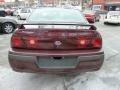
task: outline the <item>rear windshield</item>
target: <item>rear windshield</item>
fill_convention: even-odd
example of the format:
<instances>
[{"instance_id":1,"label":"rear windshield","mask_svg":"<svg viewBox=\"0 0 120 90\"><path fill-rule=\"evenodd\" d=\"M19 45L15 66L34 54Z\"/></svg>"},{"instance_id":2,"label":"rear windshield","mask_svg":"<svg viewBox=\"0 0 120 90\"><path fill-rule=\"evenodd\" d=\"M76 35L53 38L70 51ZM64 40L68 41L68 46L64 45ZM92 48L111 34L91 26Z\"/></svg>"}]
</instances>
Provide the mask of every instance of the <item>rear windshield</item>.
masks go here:
<instances>
[{"instance_id":1,"label":"rear windshield","mask_svg":"<svg viewBox=\"0 0 120 90\"><path fill-rule=\"evenodd\" d=\"M40 9L36 9L30 16L27 21L30 22L55 22L60 23L58 22L71 23L83 23L86 24L84 23L88 24L87 20L86 20L81 12L77 10L72 9L68 9L54 8L42 8Z\"/></svg>"}]
</instances>

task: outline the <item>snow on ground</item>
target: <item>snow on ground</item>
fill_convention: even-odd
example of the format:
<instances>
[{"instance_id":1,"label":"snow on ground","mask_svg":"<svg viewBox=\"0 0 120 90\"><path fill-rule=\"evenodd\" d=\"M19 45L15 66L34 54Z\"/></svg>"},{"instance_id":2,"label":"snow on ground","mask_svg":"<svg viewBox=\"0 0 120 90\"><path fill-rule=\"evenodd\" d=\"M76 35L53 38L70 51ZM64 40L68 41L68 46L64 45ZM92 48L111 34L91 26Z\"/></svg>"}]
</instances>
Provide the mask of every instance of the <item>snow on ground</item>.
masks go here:
<instances>
[{"instance_id":1,"label":"snow on ground","mask_svg":"<svg viewBox=\"0 0 120 90\"><path fill-rule=\"evenodd\" d=\"M108 60L110 61L105 61L102 68L100 68L102 69L96 72L87 73L83 75L79 76L76 78L77 82L78 83L73 84L70 88L69 86L70 89L68 90L120 90L120 68L119 70L120 66L120 59L119 61L120 55L118 55L115 57Z\"/></svg>"},{"instance_id":2,"label":"snow on ground","mask_svg":"<svg viewBox=\"0 0 120 90\"><path fill-rule=\"evenodd\" d=\"M62 87L63 89L62 85L63 86L61 82L62 82L62 78L59 78L59 76L51 75L43 75L37 74L25 73L21 73L13 72L12 70L8 69L0 68L1 72L0 70L0 90L63 90Z\"/></svg>"},{"instance_id":3,"label":"snow on ground","mask_svg":"<svg viewBox=\"0 0 120 90\"><path fill-rule=\"evenodd\" d=\"M120 72L118 73L107 73L104 71L99 71L95 73L88 73L84 75L78 77L79 81L78 79L78 82L69 87L69 90L120 90L120 78L117 78L120 76ZM84 81L81 80L84 79Z\"/></svg>"}]
</instances>

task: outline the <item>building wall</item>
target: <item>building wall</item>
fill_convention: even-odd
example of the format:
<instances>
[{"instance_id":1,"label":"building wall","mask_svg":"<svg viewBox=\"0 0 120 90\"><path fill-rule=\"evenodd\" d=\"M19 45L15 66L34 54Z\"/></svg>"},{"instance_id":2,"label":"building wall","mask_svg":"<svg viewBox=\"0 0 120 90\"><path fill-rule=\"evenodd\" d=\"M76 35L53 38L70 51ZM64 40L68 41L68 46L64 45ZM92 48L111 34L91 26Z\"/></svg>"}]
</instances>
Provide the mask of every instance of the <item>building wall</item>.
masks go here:
<instances>
[{"instance_id":1,"label":"building wall","mask_svg":"<svg viewBox=\"0 0 120 90\"><path fill-rule=\"evenodd\" d=\"M105 3L105 0L93 0L93 4L100 4Z\"/></svg>"},{"instance_id":2,"label":"building wall","mask_svg":"<svg viewBox=\"0 0 120 90\"><path fill-rule=\"evenodd\" d=\"M4 0L0 0L0 5L4 4L5 1Z\"/></svg>"},{"instance_id":3,"label":"building wall","mask_svg":"<svg viewBox=\"0 0 120 90\"><path fill-rule=\"evenodd\" d=\"M109 10L106 8L109 8L105 6L106 3L113 2L120 2L120 0L93 0L93 7L97 5L101 5L101 9L104 10Z\"/></svg>"},{"instance_id":4,"label":"building wall","mask_svg":"<svg viewBox=\"0 0 120 90\"><path fill-rule=\"evenodd\" d=\"M120 0L93 0L93 4L105 4L107 2L120 2Z\"/></svg>"},{"instance_id":5,"label":"building wall","mask_svg":"<svg viewBox=\"0 0 120 90\"><path fill-rule=\"evenodd\" d=\"M108 2L120 2L120 0L108 0Z\"/></svg>"},{"instance_id":6,"label":"building wall","mask_svg":"<svg viewBox=\"0 0 120 90\"><path fill-rule=\"evenodd\" d=\"M45 4L54 4L67 3L75 5L79 5L82 1L82 0L43 0L41 1ZM83 0L84 1L86 0Z\"/></svg>"},{"instance_id":7,"label":"building wall","mask_svg":"<svg viewBox=\"0 0 120 90\"><path fill-rule=\"evenodd\" d=\"M41 0L42 4L45 5L50 5L54 6L58 4L59 4L60 0Z\"/></svg>"},{"instance_id":8,"label":"building wall","mask_svg":"<svg viewBox=\"0 0 120 90\"><path fill-rule=\"evenodd\" d=\"M54 0L42 0L42 2L46 4L50 4L54 3Z\"/></svg>"}]
</instances>

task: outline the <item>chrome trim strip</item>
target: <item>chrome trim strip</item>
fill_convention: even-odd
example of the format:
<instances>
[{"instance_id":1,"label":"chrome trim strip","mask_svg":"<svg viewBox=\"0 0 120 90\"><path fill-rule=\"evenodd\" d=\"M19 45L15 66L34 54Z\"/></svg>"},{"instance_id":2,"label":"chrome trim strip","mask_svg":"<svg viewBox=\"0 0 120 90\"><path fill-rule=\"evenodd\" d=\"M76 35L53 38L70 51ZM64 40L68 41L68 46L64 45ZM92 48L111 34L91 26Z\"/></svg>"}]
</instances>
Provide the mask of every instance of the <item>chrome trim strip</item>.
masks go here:
<instances>
[{"instance_id":1,"label":"chrome trim strip","mask_svg":"<svg viewBox=\"0 0 120 90\"><path fill-rule=\"evenodd\" d=\"M76 52L70 53L72 52L67 52L61 53L63 52L56 53L52 53L44 52L40 51L42 52L26 52L28 53L24 52L21 52L17 51L17 52L12 50L12 49L9 50L9 54L20 55L18 54L28 56L34 55L32 56L36 55L34 56L74 56L85 55L85 56L90 54L93 55L91 54L95 55L104 54L104 52L101 48L101 50L96 52L97 51L93 52L85 52L79 53L81 52Z\"/></svg>"},{"instance_id":2,"label":"chrome trim strip","mask_svg":"<svg viewBox=\"0 0 120 90\"><path fill-rule=\"evenodd\" d=\"M27 56L19 55L9 54L8 58L10 59L8 60L12 60L25 61L33 61L37 60L36 57L37 56Z\"/></svg>"},{"instance_id":3,"label":"chrome trim strip","mask_svg":"<svg viewBox=\"0 0 120 90\"><path fill-rule=\"evenodd\" d=\"M37 56L29 56L19 55L9 54L9 58L8 56L9 60L14 60L27 61L36 61L37 60ZM85 61L98 60L104 60L104 54L100 54L98 55L90 55L82 56L78 56L78 59L80 59L80 61Z\"/></svg>"}]
</instances>

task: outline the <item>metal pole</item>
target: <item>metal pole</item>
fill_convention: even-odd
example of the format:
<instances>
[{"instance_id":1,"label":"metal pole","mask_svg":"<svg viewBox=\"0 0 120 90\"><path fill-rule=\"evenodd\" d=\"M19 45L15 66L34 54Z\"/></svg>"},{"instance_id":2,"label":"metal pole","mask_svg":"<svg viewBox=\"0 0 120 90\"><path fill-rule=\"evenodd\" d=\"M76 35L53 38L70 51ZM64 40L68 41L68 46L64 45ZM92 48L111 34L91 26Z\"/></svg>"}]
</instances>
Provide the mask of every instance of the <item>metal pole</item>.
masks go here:
<instances>
[{"instance_id":1,"label":"metal pole","mask_svg":"<svg viewBox=\"0 0 120 90\"><path fill-rule=\"evenodd\" d=\"M84 4L84 0L81 0L82 11L84 8L83 9Z\"/></svg>"},{"instance_id":2,"label":"metal pole","mask_svg":"<svg viewBox=\"0 0 120 90\"><path fill-rule=\"evenodd\" d=\"M92 0L92 4L91 11L93 8L93 4L94 4L93 0Z\"/></svg>"},{"instance_id":3,"label":"metal pole","mask_svg":"<svg viewBox=\"0 0 120 90\"><path fill-rule=\"evenodd\" d=\"M38 0L39 4L39 6L42 6L43 5L42 0Z\"/></svg>"}]
</instances>

